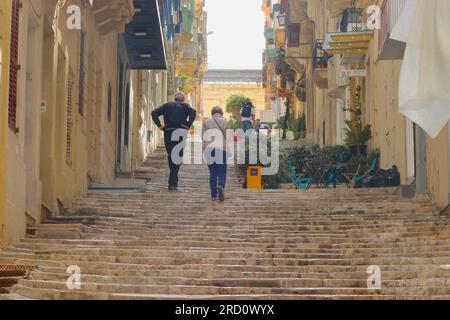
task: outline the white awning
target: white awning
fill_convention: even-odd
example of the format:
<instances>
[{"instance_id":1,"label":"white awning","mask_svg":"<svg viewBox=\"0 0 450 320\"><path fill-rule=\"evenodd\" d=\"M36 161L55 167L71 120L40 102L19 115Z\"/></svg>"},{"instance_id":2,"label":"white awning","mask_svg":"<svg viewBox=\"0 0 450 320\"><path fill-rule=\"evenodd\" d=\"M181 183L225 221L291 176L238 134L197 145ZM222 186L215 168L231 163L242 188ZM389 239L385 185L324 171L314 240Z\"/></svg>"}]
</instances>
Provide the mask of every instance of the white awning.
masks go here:
<instances>
[{"instance_id":1,"label":"white awning","mask_svg":"<svg viewBox=\"0 0 450 320\"><path fill-rule=\"evenodd\" d=\"M405 28L397 30L395 36L400 39L407 34L407 43L404 60L401 69L399 89L399 98L400 112L424 129L434 139L450 120L450 20L448 16L450 9L450 0L435 0L419 1L409 0L413 6L415 2L416 8L408 7L410 11L406 10L405 15L413 16L409 33ZM410 25L404 22L404 26Z\"/></svg>"}]
</instances>

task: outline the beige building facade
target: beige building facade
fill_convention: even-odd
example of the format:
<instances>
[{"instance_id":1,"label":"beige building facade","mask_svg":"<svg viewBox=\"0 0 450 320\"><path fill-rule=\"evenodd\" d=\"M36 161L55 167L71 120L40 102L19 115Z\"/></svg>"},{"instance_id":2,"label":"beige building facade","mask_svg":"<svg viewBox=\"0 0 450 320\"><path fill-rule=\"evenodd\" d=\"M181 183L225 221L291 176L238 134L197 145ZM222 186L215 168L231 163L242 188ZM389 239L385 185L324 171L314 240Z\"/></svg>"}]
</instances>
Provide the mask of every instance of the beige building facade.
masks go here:
<instances>
[{"instance_id":1,"label":"beige building facade","mask_svg":"<svg viewBox=\"0 0 450 320\"><path fill-rule=\"evenodd\" d=\"M3 23L0 26L0 106L1 104L0 111L0 244L1 244L5 230L4 218L4 211L6 198L5 194L6 180L5 182L6 172L6 136L8 128L8 109L5 107L8 105L9 75L9 65L10 43L12 10L10 1L2 1L0 4L0 18Z\"/></svg>"},{"instance_id":2,"label":"beige building facade","mask_svg":"<svg viewBox=\"0 0 450 320\"><path fill-rule=\"evenodd\" d=\"M92 1L22 0L6 0L1 3L2 24L1 33L1 96L2 108L0 132L0 245L4 246L15 242L25 235L27 228L37 225L48 218L60 215L91 187L126 183L134 178L134 173L149 154L160 144L162 135L151 121L151 111L171 99L176 89L174 49L175 38L180 36L176 29L181 27L181 3L176 6L170 1L136 0L98 0ZM135 34L137 29L146 29L147 33ZM163 19L171 20L171 24L162 24ZM8 68L10 63L16 68Z\"/></svg>"},{"instance_id":3,"label":"beige building facade","mask_svg":"<svg viewBox=\"0 0 450 320\"><path fill-rule=\"evenodd\" d=\"M225 112L227 100L231 95L241 94L250 98L258 111L265 110L265 93L262 84L262 74L261 70L209 70L206 74L203 86L203 110L201 111L201 115L206 118L210 118L212 109L215 106L221 106ZM230 117L231 113L226 115Z\"/></svg>"}]
</instances>

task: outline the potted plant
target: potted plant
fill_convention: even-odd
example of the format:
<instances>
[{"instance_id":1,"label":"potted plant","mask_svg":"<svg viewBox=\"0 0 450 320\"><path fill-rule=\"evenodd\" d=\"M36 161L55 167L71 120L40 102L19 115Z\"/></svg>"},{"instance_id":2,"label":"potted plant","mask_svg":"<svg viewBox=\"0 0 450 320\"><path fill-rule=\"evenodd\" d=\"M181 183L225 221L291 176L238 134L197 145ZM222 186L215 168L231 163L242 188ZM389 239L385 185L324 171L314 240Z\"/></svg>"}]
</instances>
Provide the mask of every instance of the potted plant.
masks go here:
<instances>
[{"instance_id":1,"label":"potted plant","mask_svg":"<svg viewBox=\"0 0 450 320\"><path fill-rule=\"evenodd\" d=\"M343 111L350 111L353 115L353 119L346 121L347 128L345 130L346 137L345 141L350 150L350 153L354 156L360 154L367 157L367 144L372 137L371 125L367 124L365 126L362 122L361 90L359 85L356 90L355 101L355 108L347 108Z\"/></svg>"},{"instance_id":2,"label":"potted plant","mask_svg":"<svg viewBox=\"0 0 450 320\"><path fill-rule=\"evenodd\" d=\"M354 156L360 154L367 157L367 144L369 140L370 140L372 136L371 131L371 125L362 125L362 123L352 120L346 121L347 127L345 130L346 136L345 141L350 150L350 153Z\"/></svg>"}]
</instances>

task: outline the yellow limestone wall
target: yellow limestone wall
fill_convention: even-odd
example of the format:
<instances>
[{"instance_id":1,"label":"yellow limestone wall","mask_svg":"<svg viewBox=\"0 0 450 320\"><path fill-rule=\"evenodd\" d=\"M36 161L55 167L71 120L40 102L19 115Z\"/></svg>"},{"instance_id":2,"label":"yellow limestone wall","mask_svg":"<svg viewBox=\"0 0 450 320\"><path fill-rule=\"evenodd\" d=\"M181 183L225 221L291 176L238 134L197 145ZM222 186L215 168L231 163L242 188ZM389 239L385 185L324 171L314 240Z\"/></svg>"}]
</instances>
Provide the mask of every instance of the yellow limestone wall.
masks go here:
<instances>
[{"instance_id":1,"label":"yellow limestone wall","mask_svg":"<svg viewBox=\"0 0 450 320\"><path fill-rule=\"evenodd\" d=\"M6 165L5 161L6 155L6 138L7 122L8 88L9 47L10 23L10 12L11 8L10 4L10 0L0 1L0 19L2 22L0 26L0 103L1 107L0 108L0 247L2 246L4 233L5 183L5 175Z\"/></svg>"},{"instance_id":2,"label":"yellow limestone wall","mask_svg":"<svg viewBox=\"0 0 450 320\"><path fill-rule=\"evenodd\" d=\"M101 36L89 4L82 14L82 27L85 34L84 102L84 113L79 113L80 45L80 30L68 30L66 25L67 15L65 10L60 11L60 18L57 24L53 25L56 1L38 0L22 0L19 37L19 63L21 67L18 76L17 134L8 128L6 110L7 88L4 81L8 70L2 69L0 129L0 224L5 226L2 245L14 243L24 236L27 224L37 224L49 214L56 215L60 213L61 206L70 207L74 201L84 194L90 182L109 184L115 183L116 155L117 73L118 31ZM138 149L138 143L144 145L146 141L145 130L133 123L138 123L138 111L149 111L136 108L141 103L139 94L141 85L134 71L132 75L132 92L131 96L129 146ZM167 77L162 73L158 80L152 82L147 97L148 105L153 107L165 101ZM72 101L71 158L66 159L66 149L68 138L68 115L67 111L69 74L73 76ZM136 165L137 153L128 149L123 162L131 168ZM112 87L111 120L107 118L108 83ZM8 25L1 17L1 39L9 39L2 34L9 34ZM0 5L3 13L10 11L10 1L1 0ZM79 0L67 0L66 7L72 4L79 5ZM148 146L149 152L155 147L158 136ZM9 60L7 53L3 52L3 61ZM40 108L42 100L46 102L46 108ZM8 45L2 41L2 49ZM5 162L9 166L5 172ZM145 115L147 123L151 120Z\"/></svg>"},{"instance_id":3,"label":"yellow limestone wall","mask_svg":"<svg viewBox=\"0 0 450 320\"><path fill-rule=\"evenodd\" d=\"M36 144L39 138L40 126L40 117L39 113L42 70L40 66L42 59L42 43L40 39L43 29L39 28L42 24L43 14L43 4L41 0L34 1L24 0L20 11L19 30L19 63L20 67L17 80L17 110L16 125L18 133L6 127L6 158L7 168L5 176L5 185L4 232L4 246L20 239L24 235L28 219L38 221L39 209L40 185L38 178L39 151Z\"/></svg>"},{"instance_id":4,"label":"yellow limestone wall","mask_svg":"<svg viewBox=\"0 0 450 320\"><path fill-rule=\"evenodd\" d=\"M101 37L94 22L92 10L84 10L82 16L82 25L86 35L85 56L84 115L78 112L80 31L67 29L65 10L61 11L61 17L58 25L54 29L48 21L53 21L55 10L55 1L23 0L20 16L19 51L18 97L17 118L18 134L6 128L6 142L3 135L1 140L6 143L6 159L7 163L5 196L4 234L5 244L13 243L23 237L27 223L38 223L47 213L58 214L60 203L68 207L85 192L89 182L113 183L115 178L115 142L117 83L117 31ZM72 104L72 161L66 162L67 120L67 83L69 73L73 73ZM112 85L112 116L110 122L106 117L108 82ZM43 112L39 108L41 101L45 101L47 106ZM68 1L65 6L80 3L77 1Z\"/></svg>"},{"instance_id":5,"label":"yellow limestone wall","mask_svg":"<svg viewBox=\"0 0 450 320\"><path fill-rule=\"evenodd\" d=\"M43 93L51 99L46 120L50 131L46 133L52 143L47 153L47 159L41 157L41 176L48 177L46 192L43 201L53 212L57 212L59 200L67 207L76 199L84 193L89 182L104 183L113 183L115 168L115 141L117 86L117 31L104 36L100 36L91 10L87 10L82 16L83 30L85 34L85 51L84 60L85 64L84 93L84 111L82 115L79 111L79 54L80 32L67 30L65 18L60 19L57 34L57 39L53 46L53 75L48 80L51 84ZM66 121L67 113L65 107L59 108L61 104L65 105L65 101L67 94L67 80L70 69L75 75L74 81L72 114L73 118L72 137L72 163L66 163L66 134L67 130ZM108 120L106 111L108 82L112 87L112 105L111 120ZM55 83L63 94L59 95L54 92ZM65 79L61 85L60 78Z\"/></svg>"},{"instance_id":6,"label":"yellow limestone wall","mask_svg":"<svg viewBox=\"0 0 450 320\"><path fill-rule=\"evenodd\" d=\"M218 105L222 107L225 112L226 106L226 102L229 96L235 94L242 94L248 96L253 102L257 110L265 110L265 89L260 85L255 84L223 83L204 83L204 93L203 100L204 110L203 116L207 118L211 116L211 112L213 107ZM230 114L227 115L229 118Z\"/></svg>"},{"instance_id":7,"label":"yellow limestone wall","mask_svg":"<svg viewBox=\"0 0 450 320\"><path fill-rule=\"evenodd\" d=\"M427 138L426 145L428 188L428 192L430 196L437 205L443 209L445 207L449 204L449 194L450 192L449 179L449 127L448 124L436 139Z\"/></svg>"},{"instance_id":8,"label":"yellow limestone wall","mask_svg":"<svg viewBox=\"0 0 450 320\"><path fill-rule=\"evenodd\" d=\"M367 60L370 67L369 73L371 86L370 93L370 123L372 124L373 138L371 142L371 148L381 148L381 166L385 168L396 164L399 168L403 183L407 183L406 136L406 119L398 110L398 92L401 60L385 61L378 60L378 34L376 32L375 37L370 46ZM447 126L436 139L426 138L427 179L429 196L435 203L442 207L448 205L449 201L449 135Z\"/></svg>"}]
</instances>

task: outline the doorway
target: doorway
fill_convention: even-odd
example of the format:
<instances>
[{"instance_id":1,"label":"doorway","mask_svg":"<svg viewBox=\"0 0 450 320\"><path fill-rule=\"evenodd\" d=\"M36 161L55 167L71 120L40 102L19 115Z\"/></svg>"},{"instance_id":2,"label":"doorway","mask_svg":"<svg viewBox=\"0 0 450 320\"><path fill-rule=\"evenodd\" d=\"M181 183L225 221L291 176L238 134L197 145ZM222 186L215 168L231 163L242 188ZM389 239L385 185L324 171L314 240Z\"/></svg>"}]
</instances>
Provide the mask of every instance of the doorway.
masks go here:
<instances>
[{"instance_id":1,"label":"doorway","mask_svg":"<svg viewBox=\"0 0 450 320\"><path fill-rule=\"evenodd\" d=\"M131 74L126 51L125 46L123 43L123 39L119 37L119 46L118 69L118 82L117 86L118 98L117 102L116 145L116 175L126 173L127 162L126 151L128 150L129 138L130 104Z\"/></svg>"}]
</instances>

